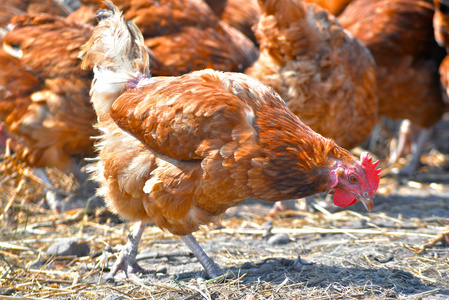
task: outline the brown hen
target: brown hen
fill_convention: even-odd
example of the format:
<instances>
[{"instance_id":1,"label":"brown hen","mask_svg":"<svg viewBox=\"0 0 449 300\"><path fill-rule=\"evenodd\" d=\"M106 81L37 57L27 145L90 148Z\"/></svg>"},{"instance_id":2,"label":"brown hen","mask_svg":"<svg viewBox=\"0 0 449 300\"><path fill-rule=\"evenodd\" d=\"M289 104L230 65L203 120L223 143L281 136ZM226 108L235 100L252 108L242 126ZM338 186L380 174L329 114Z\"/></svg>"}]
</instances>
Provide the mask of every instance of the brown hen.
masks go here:
<instances>
[{"instance_id":1,"label":"brown hen","mask_svg":"<svg viewBox=\"0 0 449 300\"><path fill-rule=\"evenodd\" d=\"M196 70L207 68L225 71L242 71L249 67L258 57L258 49L246 36L234 28L220 21L217 17L203 0L163 0L159 1L129 0L123 0L116 3L119 8L124 12L126 18L133 21L143 33L145 43L159 63L152 65L152 72L156 75L181 75ZM72 14L69 18L85 20L86 11L92 12L105 5L99 1L95 5L94 1L85 1L84 5Z\"/></svg>"},{"instance_id":2,"label":"brown hen","mask_svg":"<svg viewBox=\"0 0 449 300\"><path fill-rule=\"evenodd\" d=\"M113 210L125 218L139 222L111 271L110 276L114 276L118 270L124 270L127 276L144 271L136 262L137 247L146 223L153 222L161 228L180 236L197 257L210 277L218 276L222 272L204 252L191 234L202 225L218 220L229 207L236 206L248 197L274 202L334 190L334 204L348 206L359 200L371 209L373 196L379 184L379 171L365 152L359 161L346 150L336 145L334 141L321 136L302 123L285 105L279 96L271 88L244 74L203 70L177 77L149 78L149 58L143 44L143 38L136 25L125 20L118 9L109 4L114 11L105 10L97 12L100 22L81 54L84 67L93 68L95 77L91 92L93 103L103 135L98 143L99 161L96 167L95 177L101 185L100 192Z\"/></svg>"},{"instance_id":3,"label":"brown hen","mask_svg":"<svg viewBox=\"0 0 449 300\"><path fill-rule=\"evenodd\" d=\"M12 19L11 31L7 33L3 39L3 49L0 53L0 117L11 137L14 148L19 158L25 161L31 168L55 167L63 171L72 173L82 182L87 176L80 170L80 163L84 157L93 155L93 142L90 137L98 132L92 127L96 119L96 115L89 101L89 89L91 82L91 72L80 69L80 61L77 56L81 46L87 41L92 31L92 27L69 21L53 15L42 14L38 15L25 15L17 16ZM39 170L40 177L45 175ZM48 179L42 177L48 184Z\"/></svg>"},{"instance_id":4,"label":"brown hen","mask_svg":"<svg viewBox=\"0 0 449 300\"><path fill-rule=\"evenodd\" d=\"M430 128L442 117L445 107L440 94L438 71L438 67L444 55L436 43L433 36L432 19L434 10L431 1L415 0L381 0L377 1L365 0L354 0L339 17L340 24L351 32L370 50L374 57L377 65L376 74L378 85L379 113L394 119L408 119L423 129L417 142L413 148L411 158L401 171L404 175L411 175L417 168L424 143L430 132ZM393 162L401 149L397 149L393 156ZM399 139L403 141L403 134Z\"/></svg>"}]
</instances>

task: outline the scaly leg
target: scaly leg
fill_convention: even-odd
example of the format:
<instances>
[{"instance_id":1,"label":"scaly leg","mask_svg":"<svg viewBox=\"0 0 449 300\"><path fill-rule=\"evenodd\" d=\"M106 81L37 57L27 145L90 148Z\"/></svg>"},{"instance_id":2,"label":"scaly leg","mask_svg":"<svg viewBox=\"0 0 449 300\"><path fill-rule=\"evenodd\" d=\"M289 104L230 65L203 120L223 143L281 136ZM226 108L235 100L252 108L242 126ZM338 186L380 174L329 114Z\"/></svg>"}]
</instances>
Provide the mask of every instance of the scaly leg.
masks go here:
<instances>
[{"instance_id":1,"label":"scaly leg","mask_svg":"<svg viewBox=\"0 0 449 300\"><path fill-rule=\"evenodd\" d=\"M136 273L140 273L145 274L149 272L138 265L136 258L138 250L138 247L141 237L146 226L145 222L140 221L136 223L134 227L132 232L128 236L128 241L121 251L117 260L111 269L110 273L107 275L106 280L113 280L114 277L119 270L123 270L127 278L131 276L135 277L135 279L138 279Z\"/></svg>"},{"instance_id":2,"label":"scaly leg","mask_svg":"<svg viewBox=\"0 0 449 300\"><path fill-rule=\"evenodd\" d=\"M406 119L401 122L400 128L398 132L398 138L397 143L393 148L390 155L389 164L392 165L396 162L403 153L407 142L410 138L411 132L411 124L410 120Z\"/></svg>"},{"instance_id":3,"label":"scaly leg","mask_svg":"<svg viewBox=\"0 0 449 300\"><path fill-rule=\"evenodd\" d=\"M198 243L192 234L189 234L184 236L180 236L180 237L193 253L195 256L203 266L209 278L215 278L220 276L223 274L221 270L210 257L209 258L202 248Z\"/></svg>"},{"instance_id":4,"label":"scaly leg","mask_svg":"<svg viewBox=\"0 0 449 300\"><path fill-rule=\"evenodd\" d=\"M410 176L416 171L419 165L420 160L425 144L429 139L433 131L433 127L429 129L421 129L418 134L417 140L412 143L412 148L408 163L402 167L399 173L403 175Z\"/></svg>"}]
</instances>

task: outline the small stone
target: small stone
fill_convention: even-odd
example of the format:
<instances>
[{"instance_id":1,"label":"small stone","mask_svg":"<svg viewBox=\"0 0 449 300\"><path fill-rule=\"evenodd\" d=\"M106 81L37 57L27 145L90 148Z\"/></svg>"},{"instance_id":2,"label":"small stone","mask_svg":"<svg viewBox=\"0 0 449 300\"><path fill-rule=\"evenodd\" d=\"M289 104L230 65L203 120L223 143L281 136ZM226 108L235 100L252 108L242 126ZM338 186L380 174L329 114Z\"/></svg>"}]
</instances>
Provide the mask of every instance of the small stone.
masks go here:
<instances>
[{"instance_id":1,"label":"small stone","mask_svg":"<svg viewBox=\"0 0 449 300\"><path fill-rule=\"evenodd\" d=\"M291 240L288 235L284 234L276 234L272 236L267 240L268 244L273 245L283 245L287 244L291 242Z\"/></svg>"},{"instance_id":2,"label":"small stone","mask_svg":"<svg viewBox=\"0 0 449 300\"><path fill-rule=\"evenodd\" d=\"M48 248L46 252L47 256L75 256L80 257L89 255L90 248L88 243L84 241L77 238L69 238L57 242L53 244Z\"/></svg>"}]
</instances>

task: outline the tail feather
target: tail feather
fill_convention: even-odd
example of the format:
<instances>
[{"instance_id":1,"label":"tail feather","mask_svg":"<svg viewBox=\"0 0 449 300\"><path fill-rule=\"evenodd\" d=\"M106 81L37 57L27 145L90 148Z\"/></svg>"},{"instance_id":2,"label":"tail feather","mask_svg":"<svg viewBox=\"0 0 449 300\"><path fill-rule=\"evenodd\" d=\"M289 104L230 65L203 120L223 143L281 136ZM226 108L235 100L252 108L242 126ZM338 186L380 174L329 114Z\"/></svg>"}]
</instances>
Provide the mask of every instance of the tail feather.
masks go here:
<instances>
[{"instance_id":1,"label":"tail feather","mask_svg":"<svg viewBox=\"0 0 449 300\"><path fill-rule=\"evenodd\" d=\"M118 71L126 73L131 77L130 79L134 78L139 74L144 74L149 76L149 56L147 48L144 45L144 40L142 34L134 23L126 20L120 10L111 2L107 1L106 4L111 10L99 10L97 13L97 18L99 22L90 39L82 48L80 54L83 69L107 69L111 71Z\"/></svg>"},{"instance_id":2,"label":"tail feather","mask_svg":"<svg viewBox=\"0 0 449 300\"><path fill-rule=\"evenodd\" d=\"M99 23L93 32L91 38L82 48L79 56L82 60L82 68L87 69L93 69L94 73L94 78L91 89L91 101L100 121L110 119L109 110L116 98L129 88L141 84L150 76L149 71L149 56L148 49L144 46L144 42L142 34L134 23L126 21L119 9L110 2L104 2L111 10L98 10L97 15Z\"/></svg>"}]
</instances>

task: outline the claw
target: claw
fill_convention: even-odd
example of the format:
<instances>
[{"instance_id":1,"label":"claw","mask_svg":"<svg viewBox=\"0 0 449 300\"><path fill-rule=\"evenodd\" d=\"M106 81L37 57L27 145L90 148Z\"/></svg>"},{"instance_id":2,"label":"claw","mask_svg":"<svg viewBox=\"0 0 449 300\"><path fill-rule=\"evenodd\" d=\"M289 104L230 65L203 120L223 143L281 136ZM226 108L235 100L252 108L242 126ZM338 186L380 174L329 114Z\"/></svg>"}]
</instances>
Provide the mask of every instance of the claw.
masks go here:
<instances>
[{"instance_id":1,"label":"claw","mask_svg":"<svg viewBox=\"0 0 449 300\"><path fill-rule=\"evenodd\" d=\"M121 251L117 260L106 277L106 281L113 281L115 276L118 271L122 270L127 278L132 278L136 280L139 280L137 273L148 274L150 271L143 268L139 266L136 259L138 246L143 232L147 224L139 221L133 231L128 237L128 241Z\"/></svg>"}]
</instances>

